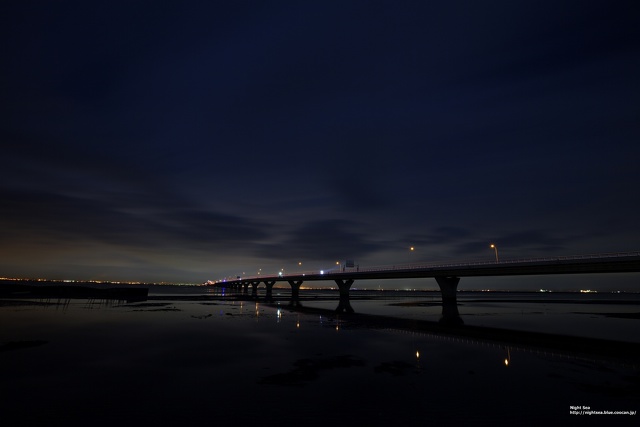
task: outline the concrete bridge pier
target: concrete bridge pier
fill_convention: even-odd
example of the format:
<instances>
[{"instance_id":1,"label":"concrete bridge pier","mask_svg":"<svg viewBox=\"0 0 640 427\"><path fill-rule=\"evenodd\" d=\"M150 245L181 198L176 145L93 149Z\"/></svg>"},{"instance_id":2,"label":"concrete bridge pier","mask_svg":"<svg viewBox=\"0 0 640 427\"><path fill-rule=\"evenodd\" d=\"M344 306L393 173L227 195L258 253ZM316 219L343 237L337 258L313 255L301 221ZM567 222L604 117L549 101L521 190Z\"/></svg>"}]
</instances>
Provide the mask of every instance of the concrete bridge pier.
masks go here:
<instances>
[{"instance_id":1,"label":"concrete bridge pier","mask_svg":"<svg viewBox=\"0 0 640 427\"><path fill-rule=\"evenodd\" d=\"M257 298L257 294L258 286L260 282L251 282L252 289L252 293L251 294L252 298Z\"/></svg>"},{"instance_id":2,"label":"concrete bridge pier","mask_svg":"<svg viewBox=\"0 0 640 427\"><path fill-rule=\"evenodd\" d=\"M291 288L291 296L290 305L296 306L300 306L299 296L299 292L301 285L303 282L302 280L298 281L289 280L288 283L290 284Z\"/></svg>"},{"instance_id":3,"label":"concrete bridge pier","mask_svg":"<svg viewBox=\"0 0 640 427\"><path fill-rule=\"evenodd\" d=\"M264 281L264 282L266 286L266 292L265 301L270 301L273 299L272 294L273 287L276 282L274 281Z\"/></svg>"},{"instance_id":4,"label":"concrete bridge pier","mask_svg":"<svg viewBox=\"0 0 640 427\"><path fill-rule=\"evenodd\" d=\"M243 287L242 292L243 294L247 294L248 292L249 285L250 285L254 282L245 282Z\"/></svg>"},{"instance_id":5,"label":"concrete bridge pier","mask_svg":"<svg viewBox=\"0 0 640 427\"><path fill-rule=\"evenodd\" d=\"M349 296L349 292L350 288L354 282L354 279L340 280L342 279L335 279L335 281L338 286L340 295L339 298L339 304L337 308L336 307L336 312L345 313L343 312L351 313L355 313L350 303Z\"/></svg>"},{"instance_id":6,"label":"concrete bridge pier","mask_svg":"<svg viewBox=\"0 0 640 427\"><path fill-rule=\"evenodd\" d=\"M442 302L442 316L438 323L453 325L461 325L464 323L459 314L457 302L457 288L460 278L453 276L451 277L439 276L435 278L441 290Z\"/></svg>"}]
</instances>

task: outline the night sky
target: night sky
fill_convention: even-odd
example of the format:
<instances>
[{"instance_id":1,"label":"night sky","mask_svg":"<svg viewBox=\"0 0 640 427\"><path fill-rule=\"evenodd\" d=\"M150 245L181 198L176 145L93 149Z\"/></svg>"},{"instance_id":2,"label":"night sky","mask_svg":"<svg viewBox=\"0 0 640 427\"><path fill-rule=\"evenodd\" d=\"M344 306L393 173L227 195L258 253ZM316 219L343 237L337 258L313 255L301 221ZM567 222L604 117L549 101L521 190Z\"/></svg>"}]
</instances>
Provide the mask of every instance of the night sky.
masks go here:
<instances>
[{"instance_id":1,"label":"night sky","mask_svg":"<svg viewBox=\"0 0 640 427\"><path fill-rule=\"evenodd\" d=\"M0 184L0 276L197 283L235 275L328 268L351 258L362 267L410 262L493 260L492 242L503 259L640 250L640 6L637 1L223 1L18 1L2 1L0 86L2 177Z\"/></svg>"}]
</instances>

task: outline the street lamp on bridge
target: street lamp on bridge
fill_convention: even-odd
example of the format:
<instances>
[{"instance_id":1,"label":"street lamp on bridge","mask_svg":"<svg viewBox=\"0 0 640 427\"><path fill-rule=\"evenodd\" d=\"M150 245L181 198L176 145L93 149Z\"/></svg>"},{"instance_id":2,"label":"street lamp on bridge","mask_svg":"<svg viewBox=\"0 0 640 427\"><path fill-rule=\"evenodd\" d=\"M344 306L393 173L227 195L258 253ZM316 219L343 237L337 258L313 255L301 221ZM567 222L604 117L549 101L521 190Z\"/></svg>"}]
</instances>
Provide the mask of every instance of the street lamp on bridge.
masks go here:
<instances>
[{"instance_id":1,"label":"street lamp on bridge","mask_svg":"<svg viewBox=\"0 0 640 427\"><path fill-rule=\"evenodd\" d=\"M490 248L494 249L496 261L498 264L499 260L497 246L495 244L491 244L490 247Z\"/></svg>"}]
</instances>

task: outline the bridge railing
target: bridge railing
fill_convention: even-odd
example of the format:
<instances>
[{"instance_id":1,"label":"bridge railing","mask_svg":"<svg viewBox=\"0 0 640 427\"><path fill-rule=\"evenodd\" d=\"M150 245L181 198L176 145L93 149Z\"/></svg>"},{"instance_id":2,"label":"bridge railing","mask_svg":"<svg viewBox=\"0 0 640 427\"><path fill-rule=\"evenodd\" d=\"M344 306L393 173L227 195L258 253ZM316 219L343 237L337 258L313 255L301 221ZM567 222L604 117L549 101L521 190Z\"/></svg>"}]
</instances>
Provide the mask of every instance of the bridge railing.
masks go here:
<instances>
[{"instance_id":1,"label":"bridge railing","mask_svg":"<svg viewBox=\"0 0 640 427\"><path fill-rule=\"evenodd\" d=\"M520 264L524 263L529 264L542 262L561 261L573 261L633 257L640 257L640 251L634 252L622 252L594 254L563 256L535 257L525 258L503 259L498 261L485 259L472 261L415 263L387 265L362 268L358 271L387 271L434 268L461 267L470 266L487 265Z\"/></svg>"},{"instance_id":2,"label":"bridge railing","mask_svg":"<svg viewBox=\"0 0 640 427\"><path fill-rule=\"evenodd\" d=\"M620 252L563 256L535 257L525 258L493 260L460 261L452 262L426 262L397 264L363 267L350 267L345 269L335 268L324 270L313 270L297 272L290 272L277 276L258 275L242 277L242 280L259 280L267 278L285 277L297 277L309 275L347 275L356 272L362 273L388 271L397 271L438 268L457 268L487 265L526 264L544 263L553 261L562 262L601 259L607 259L633 257L640 257L640 251L633 252Z\"/></svg>"}]
</instances>

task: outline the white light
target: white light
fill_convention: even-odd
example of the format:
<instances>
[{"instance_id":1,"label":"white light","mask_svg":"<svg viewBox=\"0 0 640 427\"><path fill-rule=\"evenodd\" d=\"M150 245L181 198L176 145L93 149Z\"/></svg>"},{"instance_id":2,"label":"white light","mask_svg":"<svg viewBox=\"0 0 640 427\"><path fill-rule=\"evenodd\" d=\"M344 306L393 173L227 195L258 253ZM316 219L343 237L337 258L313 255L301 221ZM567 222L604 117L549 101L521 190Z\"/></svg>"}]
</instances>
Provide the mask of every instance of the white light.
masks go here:
<instances>
[{"instance_id":1,"label":"white light","mask_svg":"<svg viewBox=\"0 0 640 427\"><path fill-rule=\"evenodd\" d=\"M321 270L320 273L322 276L324 274L324 270Z\"/></svg>"}]
</instances>

